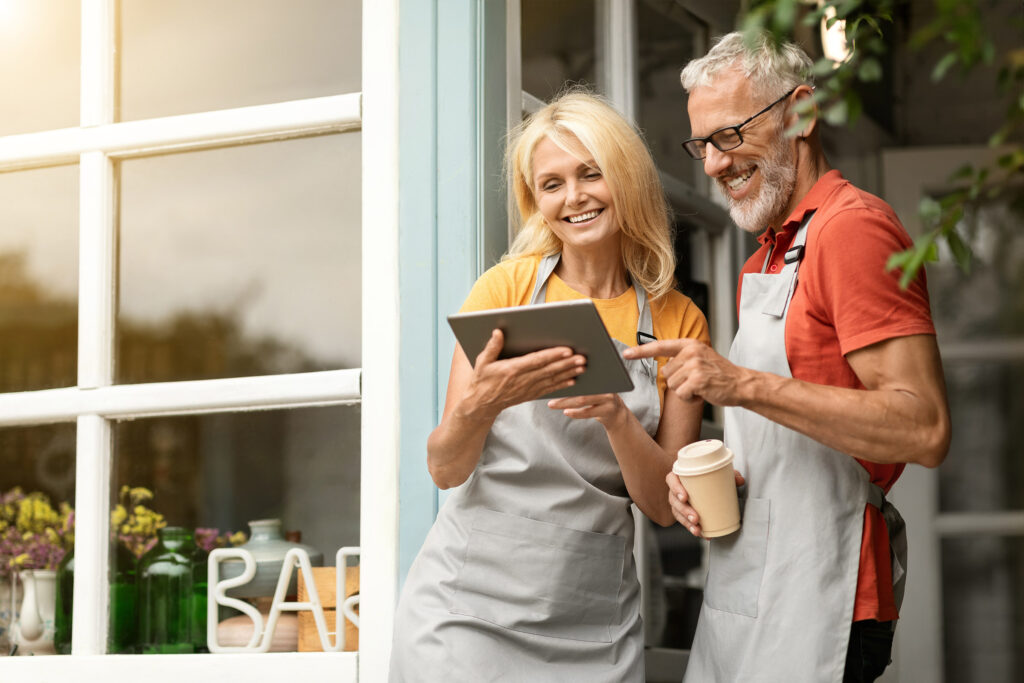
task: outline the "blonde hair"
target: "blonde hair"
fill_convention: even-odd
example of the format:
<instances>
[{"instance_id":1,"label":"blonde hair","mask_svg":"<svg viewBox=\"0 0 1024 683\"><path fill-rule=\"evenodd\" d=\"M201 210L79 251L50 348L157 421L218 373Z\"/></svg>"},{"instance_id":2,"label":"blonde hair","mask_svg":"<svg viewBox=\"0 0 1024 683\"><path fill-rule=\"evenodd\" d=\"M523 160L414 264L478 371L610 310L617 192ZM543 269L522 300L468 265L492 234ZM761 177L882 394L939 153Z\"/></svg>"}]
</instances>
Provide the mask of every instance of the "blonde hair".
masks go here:
<instances>
[{"instance_id":1,"label":"blonde hair","mask_svg":"<svg viewBox=\"0 0 1024 683\"><path fill-rule=\"evenodd\" d=\"M540 212L534 195L532 162L535 147L547 137L572 155L580 144L592 157L610 190L622 237L622 261L635 286L641 287L655 300L674 288L675 257L670 228L669 211L653 160L641 136L618 112L597 96L576 88L558 96L549 104L529 117L510 133L506 156L507 175L514 192L518 209L519 227L505 259L536 254L544 256L562 251L562 244Z\"/></svg>"}]
</instances>

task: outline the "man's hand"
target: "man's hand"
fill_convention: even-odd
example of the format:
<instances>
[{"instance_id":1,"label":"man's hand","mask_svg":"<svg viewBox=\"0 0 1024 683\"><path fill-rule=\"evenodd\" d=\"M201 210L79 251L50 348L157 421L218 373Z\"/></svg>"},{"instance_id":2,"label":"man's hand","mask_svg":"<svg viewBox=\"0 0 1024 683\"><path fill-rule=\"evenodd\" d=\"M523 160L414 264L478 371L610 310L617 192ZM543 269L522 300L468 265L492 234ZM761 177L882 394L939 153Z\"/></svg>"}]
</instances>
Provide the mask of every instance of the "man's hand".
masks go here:
<instances>
[{"instance_id":1,"label":"man's hand","mask_svg":"<svg viewBox=\"0 0 1024 683\"><path fill-rule=\"evenodd\" d=\"M628 359L659 357L672 357L661 370L669 388L684 400L702 399L719 406L734 406L740 403L743 387L749 376L749 371L732 363L704 343L693 339L671 339L652 342L624 350L623 356Z\"/></svg>"},{"instance_id":2,"label":"man's hand","mask_svg":"<svg viewBox=\"0 0 1024 683\"><path fill-rule=\"evenodd\" d=\"M672 514L679 523L689 530L691 534L697 537L703 537L698 513L689 503L688 493L677 475L670 472L666 477L666 481L669 487L669 502L672 509ZM733 471L737 487L742 486L746 481L737 469Z\"/></svg>"}]
</instances>

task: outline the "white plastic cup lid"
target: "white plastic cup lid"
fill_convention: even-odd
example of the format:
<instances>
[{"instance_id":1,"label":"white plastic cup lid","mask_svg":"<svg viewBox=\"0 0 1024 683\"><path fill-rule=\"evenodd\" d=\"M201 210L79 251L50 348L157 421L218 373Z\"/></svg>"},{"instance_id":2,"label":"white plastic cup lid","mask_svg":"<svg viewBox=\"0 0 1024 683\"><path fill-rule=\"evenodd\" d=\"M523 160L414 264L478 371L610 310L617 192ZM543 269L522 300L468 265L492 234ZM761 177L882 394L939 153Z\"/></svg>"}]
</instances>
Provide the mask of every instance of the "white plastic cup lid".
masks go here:
<instances>
[{"instance_id":1,"label":"white plastic cup lid","mask_svg":"<svg viewBox=\"0 0 1024 683\"><path fill-rule=\"evenodd\" d=\"M705 439L687 445L678 450L676 461L673 466L673 472L678 475L693 476L707 473L718 469L730 463L733 458L732 452L719 439Z\"/></svg>"}]
</instances>

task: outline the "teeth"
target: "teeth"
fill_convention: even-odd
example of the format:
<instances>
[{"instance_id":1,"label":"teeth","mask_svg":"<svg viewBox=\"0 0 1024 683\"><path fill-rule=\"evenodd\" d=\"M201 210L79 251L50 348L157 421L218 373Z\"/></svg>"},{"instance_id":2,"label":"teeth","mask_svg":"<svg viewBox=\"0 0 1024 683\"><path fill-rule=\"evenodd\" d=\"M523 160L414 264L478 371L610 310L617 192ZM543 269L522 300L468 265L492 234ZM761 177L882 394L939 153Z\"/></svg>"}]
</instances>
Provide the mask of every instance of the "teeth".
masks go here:
<instances>
[{"instance_id":1,"label":"teeth","mask_svg":"<svg viewBox=\"0 0 1024 683\"><path fill-rule=\"evenodd\" d=\"M569 217L566 219L571 223L578 223L593 219L599 215L600 211L598 209L593 211L575 216Z\"/></svg>"},{"instance_id":2,"label":"teeth","mask_svg":"<svg viewBox=\"0 0 1024 683\"><path fill-rule=\"evenodd\" d=\"M754 171L753 167L741 174L726 181L727 186L732 190L736 190L746 182L752 175Z\"/></svg>"}]
</instances>

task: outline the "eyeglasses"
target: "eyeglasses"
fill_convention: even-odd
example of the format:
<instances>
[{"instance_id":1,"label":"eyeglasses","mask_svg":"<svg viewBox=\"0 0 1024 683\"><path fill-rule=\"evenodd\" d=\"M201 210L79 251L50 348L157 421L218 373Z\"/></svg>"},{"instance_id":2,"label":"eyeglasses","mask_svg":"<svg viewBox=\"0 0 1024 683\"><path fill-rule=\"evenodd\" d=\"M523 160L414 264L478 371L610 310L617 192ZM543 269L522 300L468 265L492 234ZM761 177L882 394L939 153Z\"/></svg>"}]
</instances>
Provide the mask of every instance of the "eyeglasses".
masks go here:
<instances>
[{"instance_id":1,"label":"eyeglasses","mask_svg":"<svg viewBox=\"0 0 1024 683\"><path fill-rule=\"evenodd\" d=\"M702 138L698 137L691 138L681 143L686 152L695 160L703 160L706 155L706 147L709 142L717 149L722 152L730 151L742 145L744 141L741 133L741 129L760 116L771 110L774 106L788 98L797 88L793 88L787 93L741 123L736 125L723 127Z\"/></svg>"}]
</instances>

